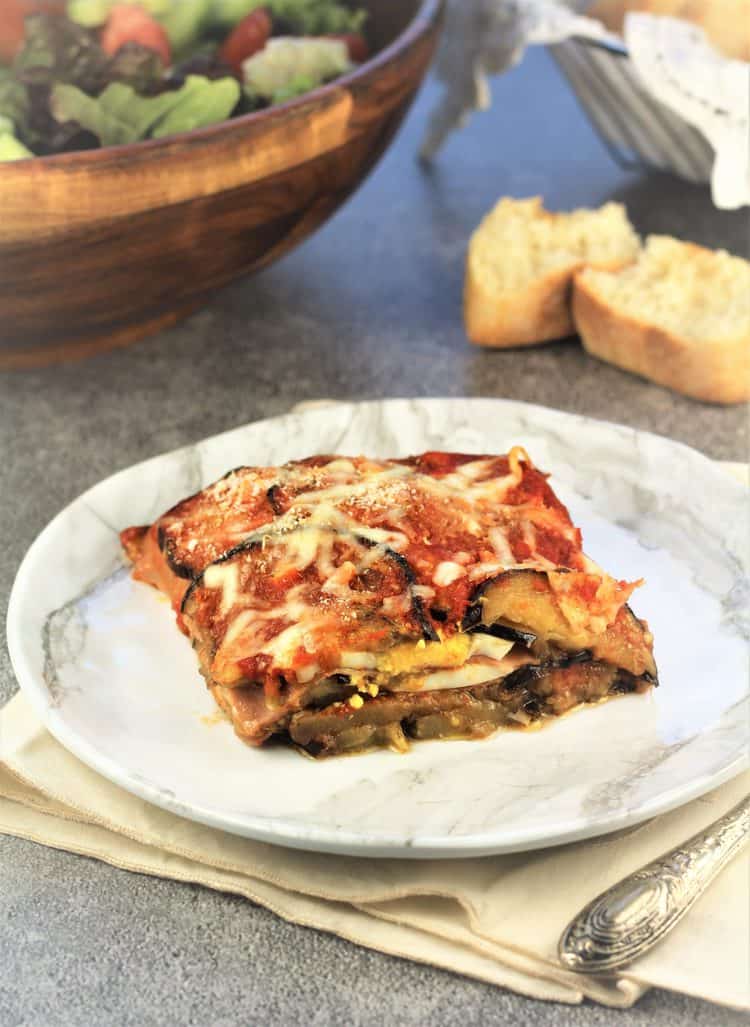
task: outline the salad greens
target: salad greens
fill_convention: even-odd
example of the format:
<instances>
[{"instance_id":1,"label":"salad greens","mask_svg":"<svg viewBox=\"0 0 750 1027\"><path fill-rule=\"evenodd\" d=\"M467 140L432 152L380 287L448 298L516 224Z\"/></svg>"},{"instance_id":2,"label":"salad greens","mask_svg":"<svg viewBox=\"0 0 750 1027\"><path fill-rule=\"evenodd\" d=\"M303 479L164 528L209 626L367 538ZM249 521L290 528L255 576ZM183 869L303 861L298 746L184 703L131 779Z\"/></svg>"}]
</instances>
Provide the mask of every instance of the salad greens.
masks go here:
<instances>
[{"instance_id":1,"label":"salad greens","mask_svg":"<svg viewBox=\"0 0 750 1027\"><path fill-rule=\"evenodd\" d=\"M17 126L25 123L29 114L30 103L26 88L6 70L0 67L0 115L5 125Z\"/></svg>"},{"instance_id":2,"label":"salad greens","mask_svg":"<svg viewBox=\"0 0 750 1027\"><path fill-rule=\"evenodd\" d=\"M12 121L15 136L32 155L59 152L67 149L91 147L97 143L87 132L86 126L72 118L62 118L51 110L52 87L59 84L71 84L91 98L95 98L109 83L122 82L138 92L146 90L162 76L164 70L158 55L152 50L130 42L111 57L104 53L90 33L67 19L54 19L43 14L27 17L24 44L17 56L12 69L0 68L0 114Z\"/></svg>"},{"instance_id":3,"label":"salad greens","mask_svg":"<svg viewBox=\"0 0 750 1027\"><path fill-rule=\"evenodd\" d=\"M15 120L5 113L0 113L0 161L9 161L27 158L33 156L32 152L20 142L15 135ZM2 85L0 81L0 94L2 91Z\"/></svg>"},{"instance_id":4,"label":"salad greens","mask_svg":"<svg viewBox=\"0 0 750 1027\"><path fill-rule=\"evenodd\" d=\"M318 35L360 32L366 19L366 11L356 10L336 0L213 0L211 8L211 19L216 26L227 28L235 24L250 12L263 7L275 18L282 21L286 32L302 35Z\"/></svg>"},{"instance_id":5,"label":"salad greens","mask_svg":"<svg viewBox=\"0 0 750 1027\"><path fill-rule=\"evenodd\" d=\"M200 42L202 36L211 22L211 0L170 0L162 13L157 13L156 17L166 31L174 53L183 55Z\"/></svg>"},{"instance_id":6,"label":"salad greens","mask_svg":"<svg viewBox=\"0 0 750 1027\"><path fill-rule=\"evenodd\" d=\"M298 95L346 72L350 66L347 48L343 41L323 38L308 39L291 37L279 37L268 42L263 50L248 59L243 66L245 89L249 97L276 102Z\"/></svg>"},{"instance_id":7,"label":"salad greens","mask_svg":"<svg viewBox=\"0 0 750 1027\"><path fill-rule=\"evenodd\" d=\"M274 91L271 97L271 103L276 104L284 102L306 93L315 88L318 84L310 76L304 75L296 75L285 84Z\"/></svg>"},{"instance_id":8,"label":"salad greens","mask_svg":"<svg viewBox=\"0 0 750 1027\"><path fill-rule=\"evenodd\" d=\"M82 89L93 92L103 87L106 82L106 70L109 59L92 35L67 19L54 19L41 13L26 18L24 44L14 63L14 71L17 78L26 85L47 85L55 81L76 82Z\"/></svg>"},{"instance_id":9,"label":"salad greens","mask_svg":"<svg viewBox=\"0 0 750 1027\"><path fill-rule=\"evenodd\" d=\"M269 4L261 0L210 0L210 21L213 27L224 31L228 31L241 21L246 15L261 7L269 8Z\"/></svg>"},{"instance_id":10,"label":"salad greens","mask_svg":"<svg viewBox=\"0 0 750 1027\"><path fill-rule=\"evenodd\" d=\"M139 96L131 86L118 82L112 83L95 99L76 87L65 83L54 85L50 108L58 121L75 121L99 140L103 146L124 144L151 137L157 137L190 130L226 119L237 104L241 92L238 83L230 77L215 81L199 76L188 76L183 86L176 90L149 97Z\"/></svg>"},{"instance_id":11,"label":"salad greens","mask_svg":"<svg viewBox=\"0 0 750 1027\"><path fill-rule=\"evenodd\" d=\"M34 14L27 17L12 65L0 64L0 161L132 142L200 128L244 112L289 100L343 74L352 67L352 51L358 60L366 59L367 45L361 32L367 12L354 6L357 0L67 0L67 15Z\"/></svg>"},{"instance_id":12,"label":"salad greens","mask_svg":"<svg viewBox=\"0 0 750 1027\"><path fill-rule=\"evenodd\" d=\"M200 76L188 76L184 85L174 93L161 95L180 96L179 100L151 130L151 136L157 138L181 132L185 132L219 122L227 119L237 104L241 92L239 84L232 78L224 78L214 81Z\"/></svg>"},{"instance_id":13,"label":"salad greens","mask_svg":"<svg viewBox=\"0 0 750 1027\"><path fill-rule=\"evenodd\" d=\"M105 23L111 10L119 0L68 0L67 9L68 18L84 27L89 28L99 27ZM173 6L178 6L180 0L173 3L172 0L140 0L138 5L150 13L158 17L166 12Z\"/></svg>"},{"instance_id":14,"label":"salad greens","mask_svg":"<svg viewBox=\"0 0 750 1027\"><path fill-rule=\"evenodd\" d=\"M111 58L102 50L94 36L68 19L54 19L44 15L32 15L26 19L25 42L14 63L13 70L16 80L27 86L50 86L56 82L73 83L90 94L96 94L112 81L128 82L137 90L145 89L162 74L163 69L159 56L152 50L134 43L128 43Z\"/></svg>"},{"instance_id":15,"label":"salad greens","mask_svg":"<svg viewBox=\"0 0 750 1027\"><path fill-rule=\"evenodd\" d=\"M353 10L333 0L269 0L268 7L274 16L284 21L292 33L311 36L360 32L366 18L366 12Z\"/></svg>"},{"instance_id":16,"label":"salad greens","mask_svg":"<svg viewBox=\"0 0 750 1027\"><path fill-rule=\"evenodd\" d=\"M200 41L202 35L213 20L213 0L137 0L137 4L154 17L166 31L173 49L178 54L183 53ZM98 28L104 25L113 8L123 0L68 0L67 10L68 18L86 28Z\"/></svg>"},{"instance_id":17,"label":"salad greens","mask_svg":"<svg viewBox=\"0 0 750 1027\"><path fill-rule=\"evenodd\" d=\"M249 13L263 6L273 17L283 21L285 32L302 35L321 35L360 32L366 18L366 11L353 9L338 0L137 0L138 4L163 25L175 50L181 51L199 42L206 29L229 30ZM111 10L123 0L69 0L67 10L70 19L87 28L96 28L104 24Z\"/></svg>"},{"instance_id":18,"label":"salad greens","mask_svg":"<svg viewBox=\"0 0 750 1027\"><path fill-rule=\"evenodd\" d=\"M4 131L0 131L0 161L13 161L32 157L33 153L26 147L10 132Z\"/></svg>"}]
</instances>

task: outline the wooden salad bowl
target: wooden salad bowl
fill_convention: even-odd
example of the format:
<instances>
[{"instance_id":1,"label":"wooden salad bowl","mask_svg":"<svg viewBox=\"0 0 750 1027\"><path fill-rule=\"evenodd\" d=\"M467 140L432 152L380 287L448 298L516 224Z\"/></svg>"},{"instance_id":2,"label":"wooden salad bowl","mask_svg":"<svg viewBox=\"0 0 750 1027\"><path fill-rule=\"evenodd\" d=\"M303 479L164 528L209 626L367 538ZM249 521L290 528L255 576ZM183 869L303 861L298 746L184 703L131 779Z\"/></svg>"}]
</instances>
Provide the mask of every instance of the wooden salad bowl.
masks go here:
<instances>
[{"instance_id":1,"label":"wooden salad bowl","mask_svg":"<svg viewBox=\"0 0 750 1027\"><path fill-rule=\"evenodd\" d=\"M375 56L349 74L296 100L188 133L126 145L0 164L0 369L34 366L121 345L168 325L206 303L217 287L265 266L285 254L323 223L365 178L392 139L425 74L437 42L442 0L368 0L368 37Z\"/></svg>"}]
</instances>

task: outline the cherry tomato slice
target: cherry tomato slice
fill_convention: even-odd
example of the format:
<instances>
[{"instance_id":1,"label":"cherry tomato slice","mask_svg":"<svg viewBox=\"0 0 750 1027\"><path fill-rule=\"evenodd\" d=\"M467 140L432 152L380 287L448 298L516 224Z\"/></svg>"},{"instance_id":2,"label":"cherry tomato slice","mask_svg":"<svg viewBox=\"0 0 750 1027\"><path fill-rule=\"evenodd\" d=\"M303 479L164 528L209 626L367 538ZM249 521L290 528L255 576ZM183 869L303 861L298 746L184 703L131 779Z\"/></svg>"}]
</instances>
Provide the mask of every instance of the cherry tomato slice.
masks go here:
<instances>
[{"instance_id":1,"label":"cherry tomato slice","mask_svg":"<svg viewBox=\"0 0 750 1027\"><path fill-rule=\"evenodd\" d=\"M123 4L112 7L100 38L102 49L112 56L126 43L134 42L154 51L159 55L165 67L169 67L171 60L171 53L169 40L164 28L141 7Z\"/></svg>"},{"instance_id":2,"label":"cherry tomato slice","mask_svg":"<svg viewBox=\"0 0 750 1027\"><path fill-rule=\"evenodd\" d=\"M250 13L237 24L223 43L219 54L221 59L230 66L238 78L242 78L242 65L245 60L264 48L272 32L272 23L270 15L265 8L258 8Z\"/></svg>"}]
</instances>

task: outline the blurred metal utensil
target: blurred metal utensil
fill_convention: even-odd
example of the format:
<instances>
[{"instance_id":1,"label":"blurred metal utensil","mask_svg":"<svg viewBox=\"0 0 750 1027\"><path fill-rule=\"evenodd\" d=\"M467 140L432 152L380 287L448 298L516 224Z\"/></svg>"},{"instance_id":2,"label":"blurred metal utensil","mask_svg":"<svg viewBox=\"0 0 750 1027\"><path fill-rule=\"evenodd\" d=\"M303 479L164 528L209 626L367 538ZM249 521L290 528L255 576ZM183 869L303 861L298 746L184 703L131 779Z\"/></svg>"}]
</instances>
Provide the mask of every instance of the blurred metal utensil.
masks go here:
<instances>
[{"instance_id":1,"label":"blurred metal utensil","mask_svg":"<svg viewBox=\"0 0 750 1027\"><path fill-rule=\"evenodd\" d=\"M721 870L750 839L750 795L709 827L674 849L630 875L594 899L571 922L562 934L558 946L559 957L565 968L584 973L605 973L623 967L649 950L675 926Z\"/></svg>"}]
</instances>

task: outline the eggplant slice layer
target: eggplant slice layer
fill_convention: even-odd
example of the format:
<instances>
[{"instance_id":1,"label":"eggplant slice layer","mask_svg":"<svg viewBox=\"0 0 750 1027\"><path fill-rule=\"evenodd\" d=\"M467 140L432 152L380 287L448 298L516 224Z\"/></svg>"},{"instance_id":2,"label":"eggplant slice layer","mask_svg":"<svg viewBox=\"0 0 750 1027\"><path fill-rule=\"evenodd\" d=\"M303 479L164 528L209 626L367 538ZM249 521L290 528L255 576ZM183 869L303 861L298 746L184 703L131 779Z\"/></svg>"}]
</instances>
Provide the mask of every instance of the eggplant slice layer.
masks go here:
<instances>
[{"instance_id":1,"label":"eggplant slice layer","mask_svg":"<svg viewBox=\"0 0 750 1027\"><path fill-rule=\"evenodd\" d=\"M400 750L408 748L408 739L485 738L501 727L526 727L545 718L558 716L583 703L595 703L612 695L646 690L653 683L607 664L590 661L526 666L503 679L464 689L379 695L365 700L360 708L352 708L347 701L338 701L322 709L307 708L291 716L286 730L291 741L311 755L327 756L385 746Z\"/></svg>"},{"instance_id":2,"label":"eggplant slice layer","mask_svg":"<svg viewBox=\"0 0 750 1027\"><path fill-rule=\"evenodd\" d=\"M541 662L523 666L506 677L469 688L364 696L361 708L352 708L347 700L355 690L340 684L340 699L323 708L307 708L292 715L286 728L290 740L312 756L326 756L387 746L403 752L410 739L483 738L503 727L527 727L549 717L559 716L581 704L596 703L611 696L645 691L658 683L649 632L626 604L605 632L596 638L572 633L559 608L545 574L532 570L512 570L484 583L473 596L463 623L463 631L484 632L515 641L539 658Z\"/></svg>"},{"instance_id":3,"label":"eggplant slice layer","mask_svg":"<svg viewBox=\"0 0 750 1027\"><path fill-rule=\"evenodd\" d=\"M545 575L531 570L507 571L477 590L461 627L468 633L484 632L509 639L536 659L501 678L470 687L391 693L383 689L375 695L359 692L344 673L323 680L301 698L300 707L275 725L275 732L311 756L322 757L385 747L404 752L412 739L484 738L502 727L527 727L563 714L581 704L596 703L613 696L647 690L658 683L647 629L626 604L603 634L595 638L571 632L558 607ZM216 699L237 724L246 688L227 690ZM523 614L523 624L513 620L509 614ZM582 639L591 645L580 649Z\"/></svg>"}]
</instances>

